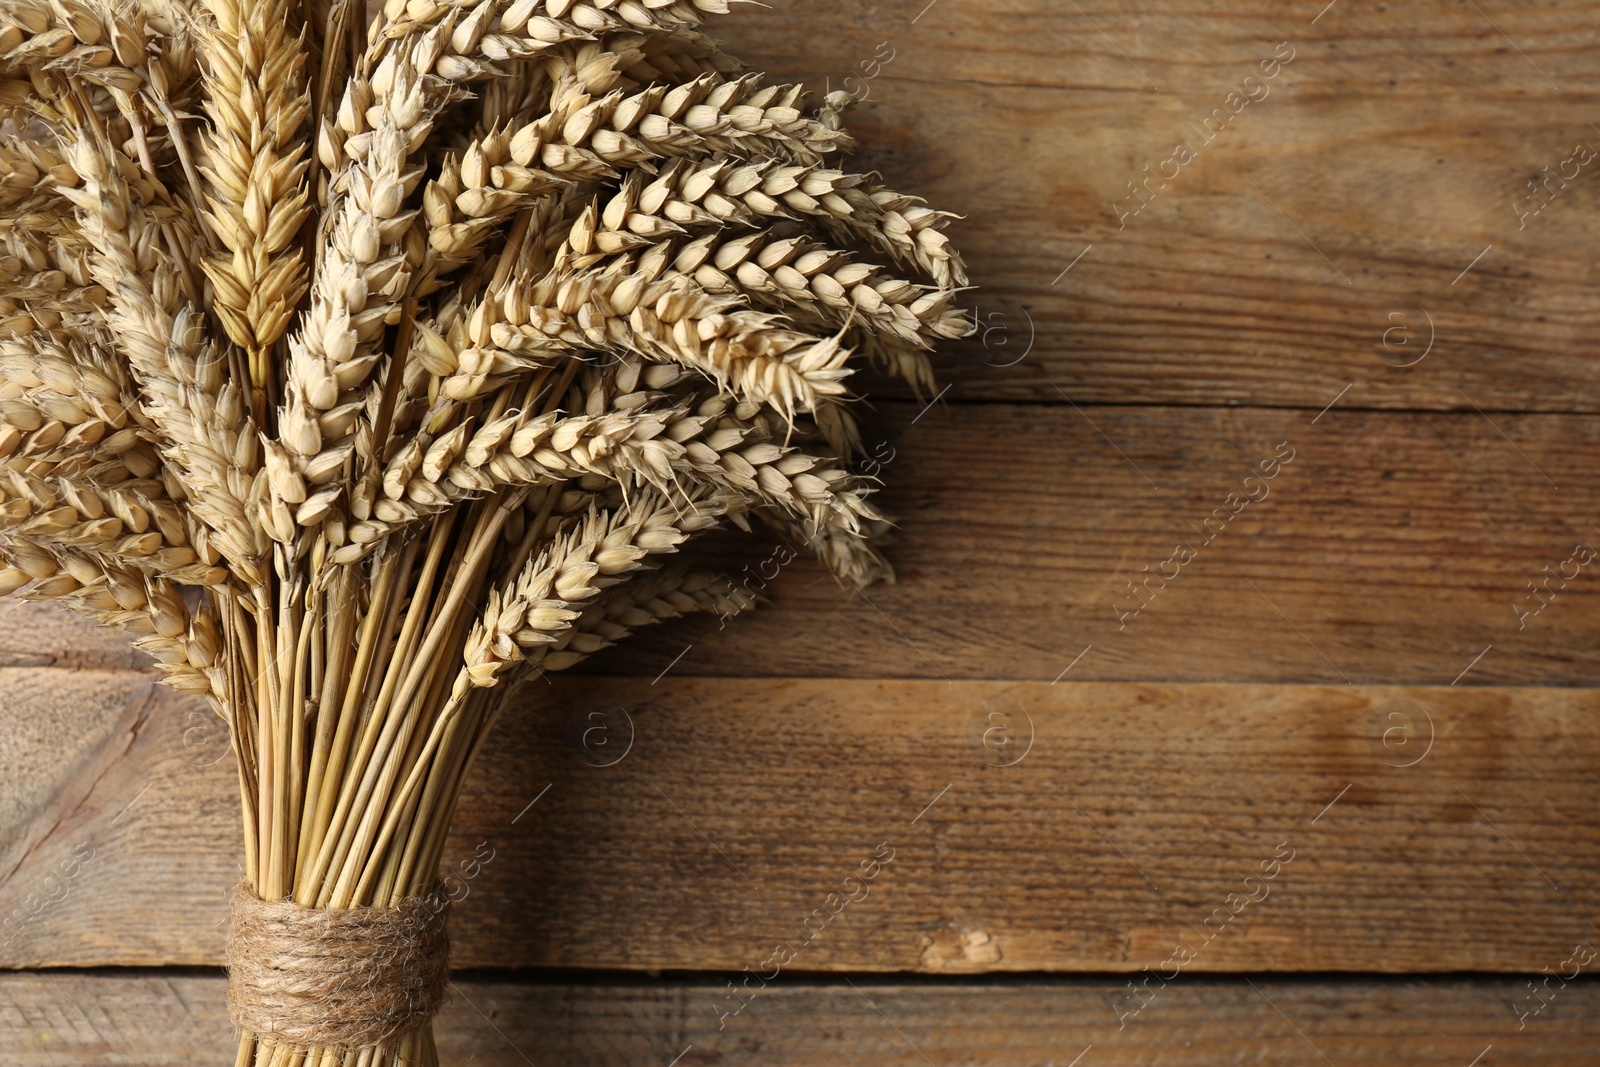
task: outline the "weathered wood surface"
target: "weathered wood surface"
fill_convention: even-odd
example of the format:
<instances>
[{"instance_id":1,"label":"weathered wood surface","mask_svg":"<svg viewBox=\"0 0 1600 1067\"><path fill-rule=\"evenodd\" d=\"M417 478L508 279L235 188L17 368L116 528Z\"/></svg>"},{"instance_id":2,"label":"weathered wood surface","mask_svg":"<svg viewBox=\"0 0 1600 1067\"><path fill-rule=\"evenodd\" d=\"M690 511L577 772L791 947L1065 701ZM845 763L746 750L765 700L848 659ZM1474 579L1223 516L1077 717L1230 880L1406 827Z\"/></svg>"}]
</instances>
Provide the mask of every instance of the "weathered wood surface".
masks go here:
<instances>
[{"instance_id":1,"label":"weathered wood surface","mask_svg":"<svg viewBox=\"0 0 1600 1067\"><path fill-rule=\"evenodd\" d=\"M680 625L593 666L637 677L565 682L541 693L486 760L459 819L453 862L489 840L497 858L470 879L455 922L462 964L735 970L760 963L885 839L897 858L800 956L799 970L1129 970L1160 965L1284 841L1296 858L1125 1031L1114 1025L1121 982L776 985L719 1033L715 983L514 985L466 980L442 1027L447 1062L698 1063L1141 1063L1588 1063L1597 1040L1593 983L1574 983L1518 1032L1522 980L1226 981L1192 973L1241 970L1552 971L1596 933L1596 692L1484 688L1491 685L1600 686L1600 618L1587 565L1539 612L1528 588L1599 533L1594 422L1559 414L1597 411L1597 165L1588 163L1521 226L1529 183L1600 140L1600 4L1109 3L816 0L749 10L720 28L756 66L839 85L884 42L895 50L855 117L866 165L958 212L985 334L939 360L952 409L891 404L887 506L902 519L899 585L850 602L803 562L782 570L762 611L731 626ZM26 607L0 615L0 912L27 916L1 933L0 965L213 962L237 851L236 800L222 733L195 705L150 693L123 644ZM227 1053L217 978L69 975L1 975L0 1063L188 1063ZM1297 458L1123 630L1128 580L1158 566L1285 439ZM1295 56L1214 140L1195 129L1282 41ZM1137 216L1128 186L1170 159L1179 140L1199 151ZM617 708L632 713L634 747L607 768L623 739ZM43 718L51 710L80 740L62 750ZM1057 409L972 403L1021 399Z\"/></svg>"},{"instance_id":2,"label":"weathered wood surface","mask_svg":"<svg viewBox=\"0 0 1600 1067\"><path fill-rule=\"evenodd\" d=\"M149 665L149 659L131 648L128 638L117 631L92 625L86 617L46 604L9 598L0 604L0 667L54 667L100 669L142 668Z\"/></svg>"},{"instance_id":3,"label":"weathered wood surface","mask_svg":"<svg viewBox=\"0 0 1600 1067\"><path fill-rule=\"evenodd\" d=\"M0 790L0 886L5 884L33 844L52 833L62 814L76 806L123 753L128 736L136 732L152 703L152 680L130 671L66 671L51 669L0 669L0 770L4 788Z\"/></svg>"},{"instance_id":4,"label":"weathered wood surface","mask_svg":"<svg viewBox=\"0 0 1600 1067\"><path fill-rule=\"evenodd\" d=\"M1511 979L1371 982L1177 979L1119 1031L1113 1008L1129 995L1122 983L1103 980L934 985L872 980L819 982L803 977L779 976L719 1031L718 996L728 996L721 982L521 983L459 977L436 1025L443 1063L491 1067L582 1065L586 1067L747 1067L831 1067L843 1063L879 1067L916 1064L1049 1067L1296 1067L1316 1063L1463 1067L1470 1063L1556 1067L1591 1063L1600 1035L1600 988L1591 981L1551 985L1549 1005L1518 1029L1516 1013L1531 995L1522 981ZM0 1056L11 1067L122 1067L181 1067L226 1062L231 1054L220 976L190 973L163 975L0 974Z\"/></svg>"},{"instance_id":5,"label":"weathered wood surface","mask_svg":"<svg viewBox=\"0 0 1600 1067\"><path fill-rule=\"evenodd\" d=\"M976 297L989 339L941 362L954 397L1057 399L1055 385L1079 402L1320 406L1349 383L1351 405L1388 408L1465 408L1459 389L1486 410L1596 411L1600 388L1597 238L1600 234L1598 163L1568 163L1541 211L1523 223L1515 203L1537 204L1525 183L1562 170L1579 141L1600 148L1600 4L1580 0L1376 5L1338 2L1313 22L1327 0L996 2L945 0L795 0L720 23L742 57L777 74L868 94L853 119L867 144L860 163L968 218L957 230L981 288ZM1159 172L1172 178L1140 214L1118 222L1138 204L1128 186ZM1283 42L1294 58L1265 81L1259 67ZM1196 129L1237 91L1223 132ZM1180 141L1197 153L1192 163L1168 163Z\"/></svg>"},{"instance_id":6,"label":"weathered wood surface","mask_svg":"<svg viewBox=\"0 0 1600 1067\"><path fill-rule=\"evenodd\" d=\"M902 523L891 552L902 580L851 598L812 567L787 567L770 586L773 603L722 629L711 619L643 635L599 666L653 677L693 644L671 670L720 675L1053 679L1091 644L1071 676L1082 679L1443 684L1600 685L1600 586L1592 565L1569 562L1579 541L1600 545L1600 487L1591 476L1600 447L1600 422L1586 417L1242 409L1095 409L977 405L931 410L912 426L910 405L893 412L883 506ZM1285 442L1295 455L1270 482L1246 479ZM1129 622L1119 615L1140 605L1128 582L1138 582L1149 605ZM1246 493L1268 494L1221 521ZM1196 552L1189 564L1173 558L1179 544ZM772 573L757 560L749 574Z\"/></svg>"},{"instance_id":7,"label":"weathered wood surface","mask_svg":"<svg viewBox=\"0 0 1600 1067\"><path fill-rule=\"evenodd\" d=\"M782 558L746 538L725 560L757 590L771 573L770 602L739 620L687 619L639 636L593 663L593 670L655 677L670 666L672 675L1054 679L1090 644L1070 675L1074 680L1405 683L1600 686L1600 582L1595 565L1572 560L1577 542L1600 546L1600 488L1592 474L1600 446L1600 421L1584 417L1298 411L1275 409L1094 409L998 405L936 407L920 417L914 404L893 404L883 439L884 507L902 523L891 551L901 582L851 596L804 560L779 569ZM23 607L0 616L0 653L19 663L126 664L125 647L55 620L32 631L43 609ZM1295 454L1274 479L1244 483L1283 441ZM1223 525L1229 494L1265 493ZM1128 581L1139 581L1150 604L1126 624L1117 613L1138 607ZM1179 568L1172 555L1185 543L1198 554ZM1177 572L1165 589L1145 576Z\"/></svg>"},{"instance_id":8,"label":"weathered wood surface","mask_svg":"<svg viewBox=\"0 0 1600 1067\"><path fill-rule=\"evenodd\" d=\"M1594 934L1600 887L1600 720L1594 691L1580 690L695 679L569 679L537 688L486 753L458 813L451 859L463 899L452 922L458 965L739 971L790 944L802 969L860 971L1132 971L1162 964L1186 941L1195 971L1539 971ZM224 740L191 705L164 695L94 789L56 819L0 893L7 916L28 893L44 901L10 931L0 962L9 966L218 963L226 891L238 875L236 786Z\"/></svg>"}]
</instances>

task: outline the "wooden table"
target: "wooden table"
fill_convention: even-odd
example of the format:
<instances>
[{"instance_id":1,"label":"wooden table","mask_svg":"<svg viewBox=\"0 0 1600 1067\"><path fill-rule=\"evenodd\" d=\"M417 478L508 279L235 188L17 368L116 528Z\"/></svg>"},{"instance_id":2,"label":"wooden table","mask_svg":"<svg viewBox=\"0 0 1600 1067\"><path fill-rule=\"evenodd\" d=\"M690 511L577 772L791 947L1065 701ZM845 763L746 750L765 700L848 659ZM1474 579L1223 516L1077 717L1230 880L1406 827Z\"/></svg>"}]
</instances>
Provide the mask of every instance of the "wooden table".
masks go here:
<instances>
[{"instance_id":1,"label":"wooden table","mask_svg":"<svg viewBox=\"0 0 1600 1067\"><path fill-rule=\"evenodd\" d=\"M1600 3L1149 0L821 0L746 12L722 25L740 55L783 76L840 82L888 53L855 119L866 165L958 212L984 333L940 359L946 390L932 407L904 393L878 406L900 582L852 599L804 562L782 569L762 610L721 630L713 619L651 635L530 697L475 772L449 858L467 892L453 919L459 974L439 1031L455 1064L1120 1064L1591 1064L1600 1034L1600 818L1600 559L1600 379L1599 226ZM231 1053L219 970L225 890L236 877L236 789L225 737L199 708L156 688L122 644L40 607L0 613L0 912L26 911L1 935L0 1063L219 1064Z\"/></svg>"}]
</instances>

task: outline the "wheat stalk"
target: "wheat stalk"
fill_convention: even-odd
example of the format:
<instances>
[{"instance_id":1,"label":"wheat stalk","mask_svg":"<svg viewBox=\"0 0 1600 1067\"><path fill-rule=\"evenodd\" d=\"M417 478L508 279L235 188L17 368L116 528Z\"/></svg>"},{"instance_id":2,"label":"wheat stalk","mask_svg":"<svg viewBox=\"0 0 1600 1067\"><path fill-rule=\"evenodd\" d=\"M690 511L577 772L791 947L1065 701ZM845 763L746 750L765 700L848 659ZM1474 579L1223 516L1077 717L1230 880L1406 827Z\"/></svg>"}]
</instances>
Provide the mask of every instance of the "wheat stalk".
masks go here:
<instances>
[{"instance_id":1,"label":"wheat stalk","mask_svg":"<svg viewBox=\"0 0 1600 1067\"><path fill-rule=\"evenodd\" d=\"M130 633L176 689L206 697L229 725L239 774L245 881L252 895L329 914L395 905L431 891L457 797L473 760L521 681L575 664L642 627L697 611L733 616L756 598L735 579L663 560L712 527L763 525L811 552L849 586L893 576L876 544L889 524L870 500L877 482L858 476L850 375L867 358L930 387L930 349L973 328L956 303L967 274L944 233L951 217L845 168L844 94L818 101L747 71L700 28L724 0L389 0L369 27L351 0L243 4L236 0L13 0L0 6L0 591L60 604ZM257 1067L436 1065L431 1028L417 1019L358 1050L245 1028L236 1064Z\"/></svg>"}]
</instances>

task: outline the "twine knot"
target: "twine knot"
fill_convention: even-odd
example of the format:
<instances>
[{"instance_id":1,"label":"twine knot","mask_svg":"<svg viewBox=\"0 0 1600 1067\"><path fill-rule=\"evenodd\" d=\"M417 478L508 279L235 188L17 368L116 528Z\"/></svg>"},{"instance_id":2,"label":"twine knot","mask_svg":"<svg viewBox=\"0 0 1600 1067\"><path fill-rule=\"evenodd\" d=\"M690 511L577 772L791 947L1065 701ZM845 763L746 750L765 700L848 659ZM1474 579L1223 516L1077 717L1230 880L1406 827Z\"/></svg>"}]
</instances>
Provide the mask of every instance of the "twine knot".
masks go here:
<instances>
[{"instance_id":1,"label":"twine knot","mask_svg":"<svg viewBox=\"0 0 1600 1067\"><path fill-rule=\"evenodd\" d=\"M304 907L293 901L262 901L248 884L235 886L230 902L231 930L227 941L229 1014L237 1027L284 1044L305 1047L366 1048L428 1023L441 1005L449 975L449 944L443 895L408 897L395 907L336 909Z\"/></svg>"}]
</instances>

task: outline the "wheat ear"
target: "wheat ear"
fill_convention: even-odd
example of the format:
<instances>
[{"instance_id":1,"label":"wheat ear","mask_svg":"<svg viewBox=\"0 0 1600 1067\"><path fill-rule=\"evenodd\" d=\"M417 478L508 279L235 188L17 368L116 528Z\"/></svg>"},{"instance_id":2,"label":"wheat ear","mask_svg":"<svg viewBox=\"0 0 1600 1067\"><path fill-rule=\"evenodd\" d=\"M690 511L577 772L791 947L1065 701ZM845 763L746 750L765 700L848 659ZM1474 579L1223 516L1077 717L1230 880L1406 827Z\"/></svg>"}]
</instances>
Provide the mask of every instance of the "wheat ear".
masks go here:
<instances>
[{"instance_id":1,"label":"wheat ear","mask_svg":"<svg viewBox=\"0 0 1600 1067\"><path fill-rule=\"evenodd\" d=\"M680 567L671 567L634 576L619 586L605 590L554 641L533 645L523 651L524 661L518 673L534 670L563 671L593 654L614 645L641 628L692 613L714 613L728 618L753 608L756 596L723 574Z\"/></svg>"},{"instance_id":2,"label":"wheat ear","mask_svg":"<svg viewBox=\"0 0 1600 1067\"><path fill-rule=\"evenodd\" d=\"M714 525L722 509L709 499L692 499L684 506L655 491L647 489L632 497L623 507L609 512L596 511L561 535L530 560L512 580L491 591L481 616L470 631L465 648L465 663L454 687L459 697L470 687L495 686L501 674L521 658L521 649L554 642L577 619L588 601L642 565L647 556L675 552L691 533Z\"/></svg>"},{"instance_id":3,"label":"wheat ear","mask_svg":"<svg viewBox=\"0 0 1600 1067\"><path fill-rule=\"evenodd\" d=\"M687 277L667 273L667 250L608 258L594 250L595 214L591 208L567 237L571 252L605 262L603 266L572 270L564 261L527 290L489 302L489 314L466 316L462 328L449 338L457 364L440 387L444 393L462 400L477 397L520 368L535 369L554 354L577 349L598 349L676 363L704 374L742 399L767 404L791 417L796 411L812 411L844 394L850 351L835 339L821 338L785 328L777 317L745 309L737 296L706 294Z\"/></svg>"},{"instance_id":4,"label":"wheat ear","mask_svg":"<svg viewBox=\"0 0 1600 1067\"><path fill-rule=\"evenodd\" d=\"M309 209L304 178L308 161L301 133L308 107L303 36L290 32L299 5L283 0L246 4L236 0L205 0L215 24L201 35L207 93L206 108L212 119L206 146L210 164L205 169L211 209L205 221L230 255L202 262L216 290L215 311L233 341L248 352L252 383L259 395L257 410L264 410L272 346L286 332L293 310L306 289L306 268L295 240Z\"/></svg>"},{"instance_id":5,"label":"wheat ear","mask_svg":"<svg viewBox=\"0 0 1600 1067\"><path fill-rule=\"evenodd\" d=\"M134 646L154 656L167 684L181 691L207 695L219 710L226 691L219 663L223 644L216 617L203 606L192 613L171 583L69 547L52 545L48 549L25 541L10 541L0 546L0 595L18 592L26 598L59 604L92 615L97 621L135 635Z\"/></svg>"},{"instance_id":6,"label":"wheat ear","mask_svg":"<svg viewBox=\"0 0 1600 1067\"><path fill-rule=\"evenodd\" d=\"M126 474L110 477L113 482L129 477L149 478L159 470L159 457L141 435L139 401L119 362L104 357L105 348L76 335L38 330L0 343L0 464L38 476L92 475L95 468L109 460L118 460Z\"/></svg>"},{"instance_id":7,"label":"wheat ear","mask_svg":"<svg viewBox=\"0 0 1600 1067\"><path fill-rule=\"evenodd\" d=\"M192 491L188 494L194 514L215 533L215 548L237 566L247 582L259 581L266 538L250 519L248 504L259 495L257 433L245 409L247 401L236 384L224 381L222 357L206 341L200 317L183 295L178 266L162 254L155 221L133 197L118 159L106 157L86 140L77 154L76 168L84 177L83 188L62 190L82 212L84 232L95 250L93 268L96 279L113 296L105 317L146 399L145 409L162 451Z\"/></svg>"}]
</instances>

